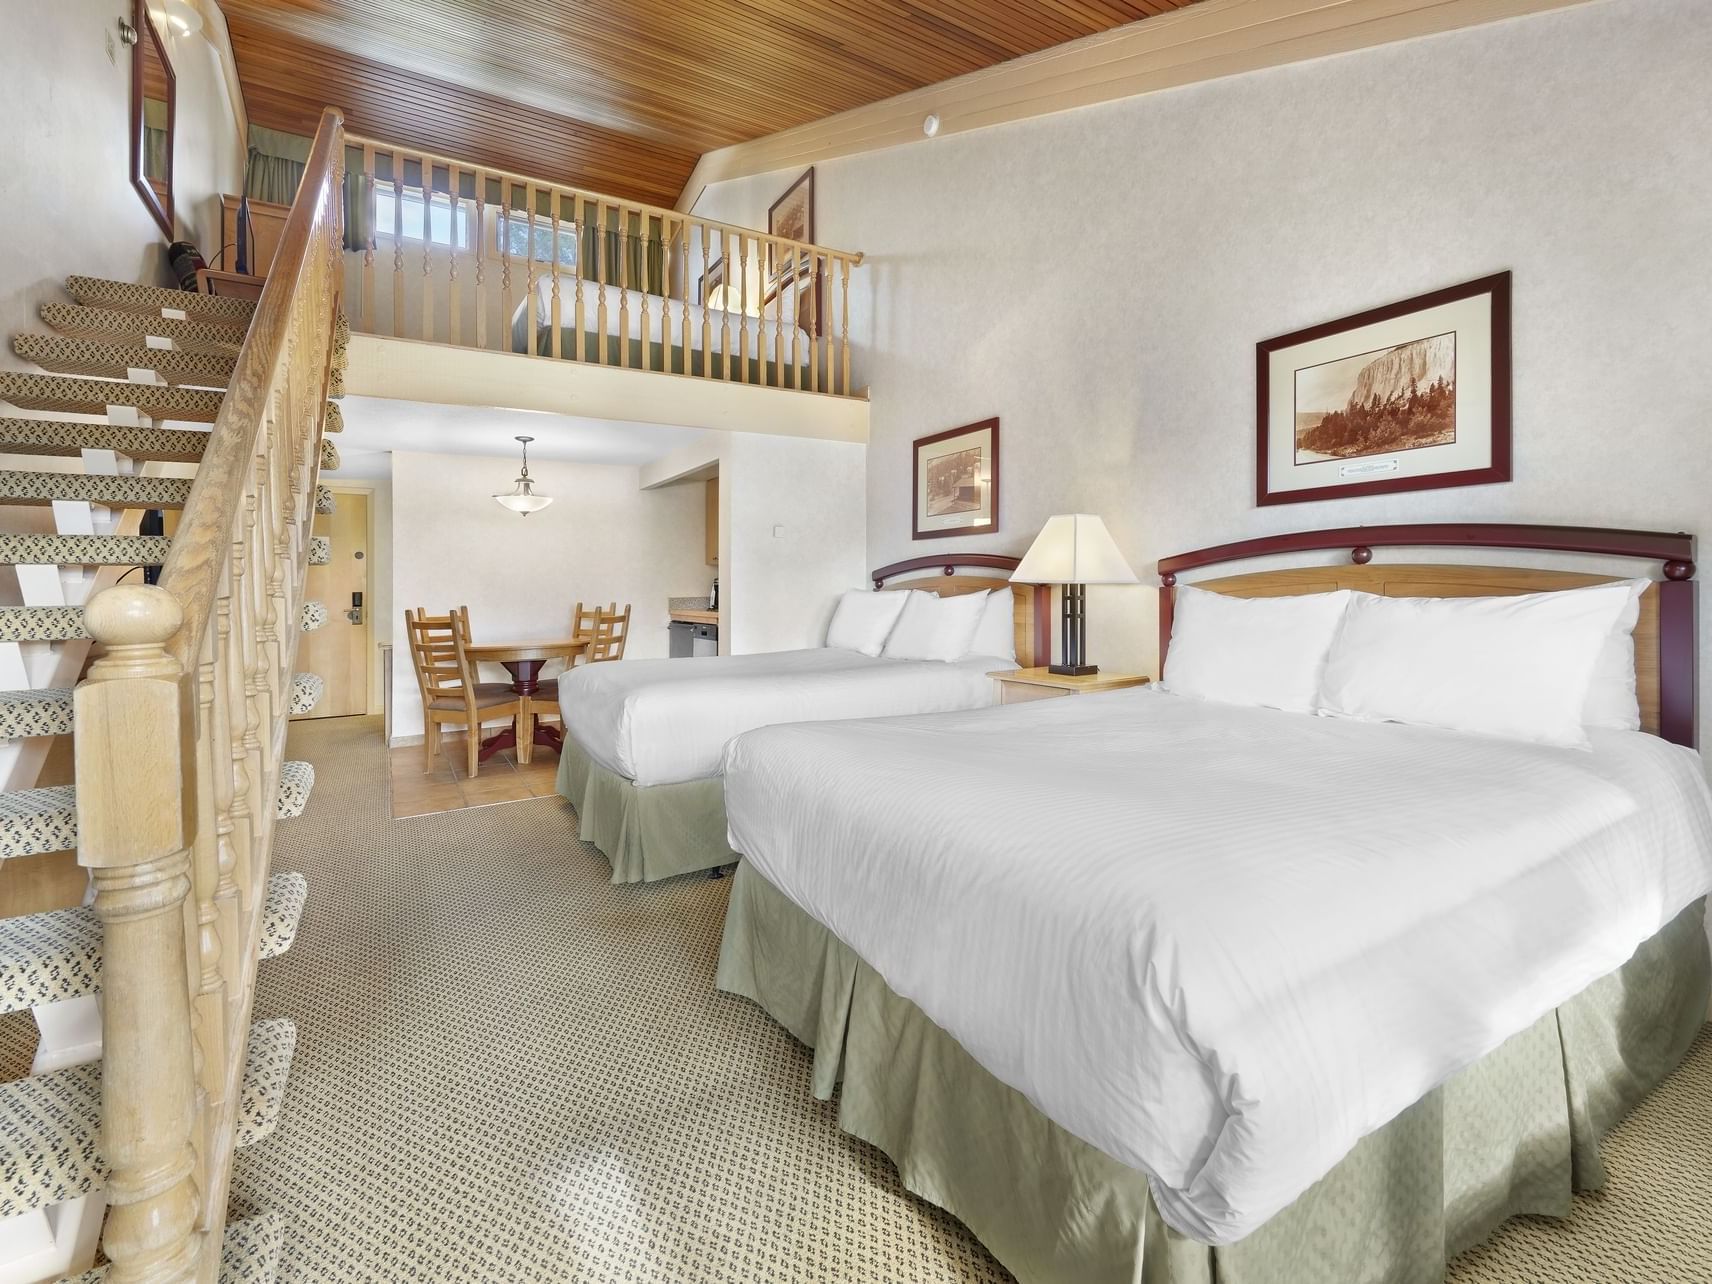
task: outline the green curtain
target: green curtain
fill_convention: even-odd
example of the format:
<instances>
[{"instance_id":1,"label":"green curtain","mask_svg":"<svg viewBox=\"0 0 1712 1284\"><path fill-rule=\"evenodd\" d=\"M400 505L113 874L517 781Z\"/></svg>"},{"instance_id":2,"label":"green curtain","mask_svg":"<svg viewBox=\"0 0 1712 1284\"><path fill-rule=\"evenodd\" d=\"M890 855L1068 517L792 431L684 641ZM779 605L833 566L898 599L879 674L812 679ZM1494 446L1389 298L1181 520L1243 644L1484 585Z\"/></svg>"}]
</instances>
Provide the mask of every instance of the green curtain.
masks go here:
<instances>
[{"instance_id":1,"label":"green curtain","mask_svg":"<svg viewBox=\"0 0 1712 1284\"><path fill-rule=\"evenodd\" d=\"M302 179L313 144L312 139L251 124L250 128L245 193L252 198L283 205L292 204ZM368 218L367 181L361 171L362 149L348 147L346 154L346 177L344 186L345 248L353 251L365 248L368 237Z\"/></svg>"},{"instance_id":2,"label":"green curtain","mask_svg":"<svg viewBox=\"0 0 1712 1284\"><path fill-rule=\"evenodd\" d=\"M581 271L584 279L602 279L600 273L605 270L604 280L611 284L625 283L628 287L657 295L664 295L667 250L658 218L644 218L640 211L624 211L584 201L579 215Z\"/></svg>"},{"instance_id":3,"label":"green curtain","mask_svg":"<svg viewBox=\"0 0 1712 1284\"><path fill-rule=\"evenodd\" d=\"M145 98L143 102L144 116L143 145L143 173L146 178L163 182L167 180L169 172L169 139L167 130L168 114L166 103L161 100Z\"/></svg>"}]
</instances>

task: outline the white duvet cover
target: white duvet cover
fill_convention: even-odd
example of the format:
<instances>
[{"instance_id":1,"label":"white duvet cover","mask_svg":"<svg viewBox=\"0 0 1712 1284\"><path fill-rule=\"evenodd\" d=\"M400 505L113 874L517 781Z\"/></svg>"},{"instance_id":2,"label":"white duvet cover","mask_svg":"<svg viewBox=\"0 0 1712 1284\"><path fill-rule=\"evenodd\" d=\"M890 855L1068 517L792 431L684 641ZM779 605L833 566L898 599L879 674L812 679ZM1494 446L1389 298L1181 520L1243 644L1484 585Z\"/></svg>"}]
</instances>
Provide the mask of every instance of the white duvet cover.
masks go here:
<instances>
[{"instance_id":1,"label":"white duvet cover","mask_svg":"<svg viewBox=\"0 0 1712 1284\"><path fill-rule=\"evenodd\" d=\"M1015 668L1014 662L984 656L953 662L891 660L834 647L732 656L612 662L579 666L560 676L560 705L566 729L598 764L645 787L717 776L726 743L738 733L777 723L967 710L991 705L996 697L990 671Z\"/></svg>"},{"instance_id":2,"label":"white duvet cover","mask_svg":"<svg viewBox=\"0 0 1712 1284\"><path fill-rule=\"evenodd\" d=\"M684 302L676 297L668 299L592 279L579 280L572 274L559 274L559 311L561 328L575 331L578 292L584 301L584 330L591 332L600 330L602 292L606 299L605 333L616 337L626 325L629 339L641 341L644 298L649 321L648 331L655 341L671 346L682 345ZM776 346L783 363L807 364L814 349L808 331L787 320L775 319L770 306L766 317L742 316L737 310L707 309L693 302L688 305L690 325L689 346L695 352L703 348L703 321L708 323L708 344L713 353L743 350L750 359L773 358ZM515 333L533 298L538 335L551 332L553 276L541 275L531 296L520 301L510 320ZM785 317L790 315L789 294L782 305ZM662 338L662 317L666 328Z\"/></svg>"},{"instance_id":3,"label":"white duvet cover","mask_svg":"<svg viewBox=\"0 0 1712 1284\"><path fill-rule=\"evenodd\" d=\"M1453 1074L1609 972L1712 884L1712 818L1699 756L1645 733L1593 730L1593 753L1437 730L1211 704L1158 692L1128 691L936 717L773 727L740 737L727 749L725 795L732 843L772 884L837 935L993 1074L1070 1132L1147 1176L1166 1221L1202 1242L1229 1243L1254 1230L1332 1167L1355 1144Z\"/></svg>"}]
</instances>

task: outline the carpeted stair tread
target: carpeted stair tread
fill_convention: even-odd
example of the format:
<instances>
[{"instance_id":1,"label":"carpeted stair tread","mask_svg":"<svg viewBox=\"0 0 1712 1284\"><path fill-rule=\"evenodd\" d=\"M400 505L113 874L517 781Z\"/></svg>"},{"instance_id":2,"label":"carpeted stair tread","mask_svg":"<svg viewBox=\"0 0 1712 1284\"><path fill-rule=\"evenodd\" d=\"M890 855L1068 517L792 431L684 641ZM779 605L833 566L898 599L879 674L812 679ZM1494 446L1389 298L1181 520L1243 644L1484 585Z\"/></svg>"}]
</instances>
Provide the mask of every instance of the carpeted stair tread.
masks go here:
<instances>
[{"instance_id":1,"label":"carpeted stair tread","mask_svg":"<svg viewBox=\"0 0 1712 1284\"><path fill-rule=\"evenodd\" d=\"M319 674L305 672L294 674L289 702L289 713L293 716L302 716L312 712L324 694L324 681Z\"/></svg>"},{"instance_id":2,"label":"carpeted stair tread","mask_svg":"<svg viewBox=\"0 0 1712 1284\"><path fill-rule=\"evenodd\" d=\"M8 691L0 691L0 740L14 740L32 737L70 734L73 724L73 694L71 688L40 688Z\"/></svg>"},{"instance_id":3,"label":"carpeted stair tread","mask_svg":"<svg viewBox=\"0 0 1712 1284\"><path fill-rule=\"evenodd\" d=\"M0 453L68 457L79 457L84 449L109 449L134 459L167 462L200 462L210 437L204 430L144 428L100 423L43 419L0 418Z\"/></svg>"},{"instance_id":4,"label":"carpeted stair tread","mask_svg":"<svg viewBox=\"0 0 1712 1284\"><path fill-rule=\"evenodd\" d=\"M328 621L328 610L321 601L310 601L304 603L300 611L300 632L312 632L324 626ZM0 640L4 640L3 624L0 624ZM0 612L2 618L4 612Z\"/></svg>"},{"instance_id":5,"label":"carpeted stair tread","mask_svg":"<svg viewBox=\"0 0 1712 1284\"><path fill-rule=\"evenodd\" d=\"M218 1284L274 1284L282 1256L284 1240L283 1224L277 1214L269 1211L241 1221L228 1223L224 1228ZM62 1280L57 1284L106 1284L110 1268L103 1264L75 1277Z\"/></svg>"},{"instance_id":6,"label":"carpeted stair tread","mask_svg":"<svg viewBox=\"0 0 1712 1284\"><path fill-rule=\"evenodd\" d=\"M93 1062L0 1084L0 1163L4 1169L4 1181L0 1185L0 1219L85 1196L105 1181L106 1167L100 1146L101 1106L101 1063Z\"/></svg>"},{"instance_id":7,"label":"carpeted stair tread","mask_svg":"<svg viewBox=\"0 0 1712 1284\"><path fill-rule=\"evenodd\" d=\"M136 344L27 333L14 336L12 348L17 356L50 371L66 374L125 379L132 369L152 371L170 384L224 388L229 384L236 361L235 354L201 353Z\"/></svg>"},{"instance_id":8,"label":"carpeted stair tread","mask_svg":"<svg viewBox=\"0 0 1712 1284\"><path fill-rule=\"evenodd\" d=\"M276 818L281 820L294 818L301 815L307 803L315 781L314 765L304 761L287 761L282 763L276 797Z\"/></svg>"},{"instance_id":9,"label":"carpeted stair tread","mask_svg":"<svg viewBox=\"0 0 1712 1284\"><path fill-rule=\"evenodd\" d=\"M108 380L19 371L0 371L0 400L20 408L70 413L105 414L109 406L131 407L156 419L212 423L218 417L223 392L121 380Z\"/></svg>"},{"instance_id":10,"label":"carpeted stair tread","mask_svg":"<svg viewBox=\"0 0 1712 1284\"><path fill-rule=\"evenodd\" d=\"M67 784L0 793L0 859L68 850L76 847L76 788Z\"/></svg>"},{"instance_id":11,"label":"carpeted stair tread","mask_svg":"<svg viewBox=\"0 0 1712 1284\"><path fill-rule=\"evenodd\" d=\"M164 317L159 313L54 302L48 302L39 307L40 320L57 332L68 337L108 341L119 340L139 342L151 337L170 340L176 348L186 351L234 354L242 342L243 332L226 323Z\"/></svg>"},{"instance_id":12,"label":"carpeted stair tread","mask_svg":"<svg viewBox=\"0 0 1712 1284\"><path fill-rule=\"evenodd\" d=\"M313 535L310 540L308 552L308 565L328 565L331 561L331 540L329 536L319 535Z\"/></svg>"},{"instance_id":13,"label":"carpeted stair tread","mask_svg":"<svg viewBox=\"0 0 1712 1284\"><path fill-rule=\"evenodd\" d=\"M170 549L170 538L162 536L41 535L0 534L0 565L47 565L70 566L123 565L157 566L164 562Z\"/></svg>"},{"instance_id":14,"label":"carpeted stair tread","mask_svg":"<svg viewBox=\"0 0 1712 1284\"><path fill-rule=\"evenodd\" d=\"M335 498L332 491L327 486L318 484L315 489L315 507L314 511L318 514L331 514L335 511L336 505Z\"/></svg>"},{"instance_id":15,"label":"carpeted stair tread","mask_svg":"<svg viewBox=\"0 0 1712 1284\"><path fill-rule=\"evenodd\" d=\"M188 498L194 479L126 474L102 474L16 471L0 470L0 503L21 504L50 504L56 500L81 500L113 507L181 509Z\"/></svg>"},{"instance_id":16,"label":"carpeted stair tread","mask_svg":"<svg viewBox=\"0 0 1712 1284\"><path fill-rule=\"evenodd\" d=\"M340 466L340 457L337 448L333 442L324 437L321 442L320 455L320 470L325 471L337 471Z\"/></svg>"},{"instance_id":17,"label":"carpeted stair tread","mask_svg":"<svg viewBox=\"0 0 1712 1284\"><path fill-rule=\"evenodd\" d=\"M264 961L285 954L292 946L307 898L308 886L306 876L295 871L270 875L267 901L264 909L259 956Z\"/></svg>"},{"instance_id":18,"label":"carpeted stair tread","mask_svg":"<svg viewBox=\"0 0 1712 1284\"><path fill-rule=\"evenodd\" d=\"M103 928L92 906L80 906L0 920L0 1014L96 994L102 988ZM261 929L260 959L270 959L285 953L292 946L307 896L307 881L301 873L283 873L270 876Z\"/></svg>"},{"instance_id":19,"label":"carpeted stair tread","mask_svg":"<svg viewBox=\"0 0 1712 1284\"><path fill-rule=\"evenodd\" d=\"M67 279L66 290L78 303L90 306L145 312L175 311L199 320L222 323L241 332L247 330L256 306L255 301L185 291L141 284L74 275Z\"/></svg>"},{"instance_id":20,"label":"carpeted stair tread","mask_svg":"<svg viewBox=\"0 0 1712 1284\"><path fill-rule=\"evenodd\" d=\"M84 612L82 606L0 607L0 642L55 641L88 638L88 634L84 621Z\"/></svg>"},{"instance_id":21,"label":"carpeted stair tread","mask_svg":"<svg viewBox=\"0 0 1712 1284\"><path fill-rule=\"evenodd\" d=\"M106 1179L106 1164L100 1148L102 1062L97 1060L0 1085L0 1166L5 1174L0 1186L0 1219L75 1199L87 1194ZM270 1135L277 1124L295 1046L296 1030L290 1019L256 1021L250 1030L243 1083L235 1117L235 1145L241 1149Z\"/></svg>"},{"instance_id":22,"label":"carpeted stair tread","mask_svg":"<svg viewBox=\"0 0 1712 1284\"><path fill-rule=\"evenodd\" d=\"M276 1018L257 1022L251 1028L247 1049L243 1086L236 1113L235 1144L240 1149L266 1139L277 1125L285 1094L296 1040L295 1024L289 1019Z\"/></svg>"}]
</instances>

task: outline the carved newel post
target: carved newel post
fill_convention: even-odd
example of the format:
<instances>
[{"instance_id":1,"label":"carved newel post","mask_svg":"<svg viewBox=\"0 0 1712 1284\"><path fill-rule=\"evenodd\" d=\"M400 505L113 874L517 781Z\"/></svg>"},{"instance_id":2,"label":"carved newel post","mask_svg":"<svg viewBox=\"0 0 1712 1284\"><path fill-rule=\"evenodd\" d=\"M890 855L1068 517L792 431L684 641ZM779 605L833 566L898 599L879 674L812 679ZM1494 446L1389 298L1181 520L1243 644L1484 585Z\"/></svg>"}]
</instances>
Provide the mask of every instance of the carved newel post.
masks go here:
<instances>
[{"instance_id":1,"label":"carved newel post","mask_svg":"<svg viewBox=\"0 0 1712 1284\"><path fill-rule=\"evenodd\" d=\"M110 1170L107 1195L111 1208L104 1237L112 1284L174 1284L195 1279L199 1249L193 1132L197 1125L185 905L191 886L191 844L195 829L195 768L191 716L196 692L165 647L184 621L178 599L156 586L111 587L92 598L85 609L88 631L108 649L75 692L79 862L92 871L96 909L104 927L103 1068L103 1148Z\"/></svg>"}]
</instances>

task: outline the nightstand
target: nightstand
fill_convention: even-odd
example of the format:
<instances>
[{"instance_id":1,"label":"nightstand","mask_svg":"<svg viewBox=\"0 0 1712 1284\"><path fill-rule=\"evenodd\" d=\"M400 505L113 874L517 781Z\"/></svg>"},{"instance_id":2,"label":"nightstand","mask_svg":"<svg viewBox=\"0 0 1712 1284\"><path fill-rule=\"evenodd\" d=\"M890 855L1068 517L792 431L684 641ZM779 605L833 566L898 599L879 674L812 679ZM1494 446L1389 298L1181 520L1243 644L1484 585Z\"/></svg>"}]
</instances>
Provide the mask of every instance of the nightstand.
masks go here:
<instances>
[{"instance_id":1,"label":"nightstand","mask_svg":"<svg viewBox=\"0 0 1712 1284\"><path fill-rule=\"evenodd\" d=\"M1149 684L1150 679L1143 676L1104 672L1091 675L1078 676L1054 674L1046 666L1006 671L993 671L988 674L999 686L1001 704L1013 704L1077 694L1105 692Z\"/></svg>"}]
</instances>

